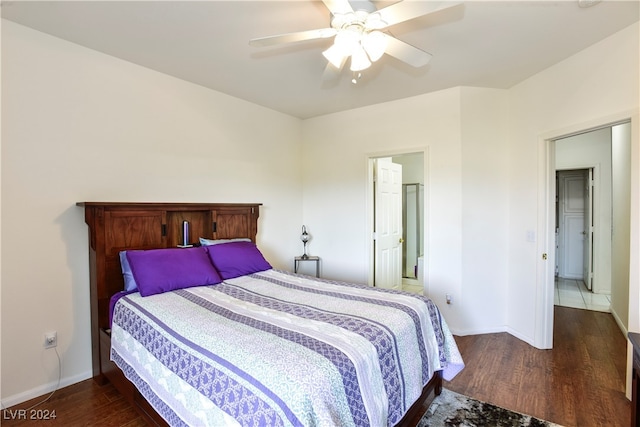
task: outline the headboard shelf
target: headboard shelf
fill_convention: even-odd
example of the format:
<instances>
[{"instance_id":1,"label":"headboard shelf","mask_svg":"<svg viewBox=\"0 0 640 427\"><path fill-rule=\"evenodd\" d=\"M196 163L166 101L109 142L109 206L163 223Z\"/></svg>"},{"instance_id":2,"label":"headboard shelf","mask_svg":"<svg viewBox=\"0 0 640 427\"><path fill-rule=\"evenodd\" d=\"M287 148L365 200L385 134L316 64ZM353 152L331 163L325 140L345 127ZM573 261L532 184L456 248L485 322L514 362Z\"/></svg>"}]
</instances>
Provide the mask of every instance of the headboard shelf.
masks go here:
<instances>
[{"instance_id":1,"label":"headboard shelf","mask_svg":"<svg viewBox=\"0 0 640 427\"><path fill-rule=\"evenodd\" d=\"M206 203L190 202L186 203L176 202L100 202L86 201L84 202L77 202L76 205L83 207L90 207L94 206L101 207L108 207L113 210L118 209L128 209L132 208L139 209L143 208L156 209L163 209L173 211L181 211L204 210L211 208L232 207L230 208L247 207L252 207L261 206L261 203Z\"/></svg>"},{"instance_id":2,"label":"headboard shelf","mask_svg":"<svg viewBox=\"0 0 640 427\"><path fill-rule=\"evenodd\" d=\"M189 203L125 202L79 202L75 205L85 208L85 221L89 229L89 255L93 375L97 381L104 382L104 369L107 361L101 359L99 330L110 328L109 319L109 303L111 296L125 288L119 258L120 251L138 249L153 249L175 247L183 243L183 221L189 221L189 243L198 243L200 237L213 239L248 238L256 242L259 203Z\"/></svg>"}]
</instances>

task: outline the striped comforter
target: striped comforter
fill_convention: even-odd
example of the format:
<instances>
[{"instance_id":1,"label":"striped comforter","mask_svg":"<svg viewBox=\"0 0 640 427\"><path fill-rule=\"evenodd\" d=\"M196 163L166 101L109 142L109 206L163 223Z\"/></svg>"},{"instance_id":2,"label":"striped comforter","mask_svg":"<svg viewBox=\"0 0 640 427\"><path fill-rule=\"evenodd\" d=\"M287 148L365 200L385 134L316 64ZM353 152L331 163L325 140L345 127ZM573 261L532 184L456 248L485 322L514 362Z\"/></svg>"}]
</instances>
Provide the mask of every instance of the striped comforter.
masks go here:
<instances>
[{"instance_id":1,"label":"striped comforter","mask_svg":"<svg viewBox=\"0 0 640 427\"><path fill-rule=\"evenodd\" d=\"M111 357L157 411L173 426L269 425L342 426L359 425L384 426L396 424L420 395L424 386L436 370L443 370L446 379L455 375L463 366L457 347L436 306L428 299L421 296L311 278L273 270L225 281L218 285L191 288L145 297L135 293L124 296L114 305Z\"/></svg>"}]
</instances>

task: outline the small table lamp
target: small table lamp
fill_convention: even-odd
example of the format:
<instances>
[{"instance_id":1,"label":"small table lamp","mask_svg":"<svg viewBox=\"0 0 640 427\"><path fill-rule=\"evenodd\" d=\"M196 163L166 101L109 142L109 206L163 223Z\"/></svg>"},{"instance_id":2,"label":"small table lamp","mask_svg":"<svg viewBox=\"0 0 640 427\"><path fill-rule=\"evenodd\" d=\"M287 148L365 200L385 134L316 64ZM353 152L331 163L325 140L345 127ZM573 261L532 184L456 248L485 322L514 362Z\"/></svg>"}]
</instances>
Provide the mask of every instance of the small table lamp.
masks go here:
<instances>
[{"instance_id":1,"label":"small table lamp","mask_svg":"<svg viewBox=\"0 0 640 427\"><path fill-rule=\"evenodd\" d=\"M301 258L304 259L308 259L308 256L306 251L306 247L307 243L311 238L310 234L307 233L306 228L303 224L302 229L302 233L300 237L300 238L303 243L304 248L304 252Z\"/></svg>"}]
</instances>

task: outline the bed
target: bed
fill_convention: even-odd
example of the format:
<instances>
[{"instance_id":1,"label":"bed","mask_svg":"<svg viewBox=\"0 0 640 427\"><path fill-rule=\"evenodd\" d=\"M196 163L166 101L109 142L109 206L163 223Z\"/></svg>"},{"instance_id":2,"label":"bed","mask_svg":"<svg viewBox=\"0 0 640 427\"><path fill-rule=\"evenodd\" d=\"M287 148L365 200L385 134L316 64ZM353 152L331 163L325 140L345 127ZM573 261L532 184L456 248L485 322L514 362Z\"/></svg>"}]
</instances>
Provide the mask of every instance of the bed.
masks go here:
<instances>
[{"instance_id":1,"label":"bed","mask_svg":"<svg viewBox=\"0 0 640 427\"><path fill-rule=\"evenodd\" d=\"M442 377L451 378L464 366L453 339L436 306L425 297L301 275L271 268L255 244L259 204L171 204L82 202L89 227L89 259L92 295L92 328L95 381L110 381L154 425L371 425L375 426L412 425L442 385ZM191 225L189 240L203 236L219 244L184 247L184 221ZM129 288L120 261L123 254L130 262L139 287ZM189 264L188 271L161 270L175 261L179 266Z\"/></svg>"}]
</instances>

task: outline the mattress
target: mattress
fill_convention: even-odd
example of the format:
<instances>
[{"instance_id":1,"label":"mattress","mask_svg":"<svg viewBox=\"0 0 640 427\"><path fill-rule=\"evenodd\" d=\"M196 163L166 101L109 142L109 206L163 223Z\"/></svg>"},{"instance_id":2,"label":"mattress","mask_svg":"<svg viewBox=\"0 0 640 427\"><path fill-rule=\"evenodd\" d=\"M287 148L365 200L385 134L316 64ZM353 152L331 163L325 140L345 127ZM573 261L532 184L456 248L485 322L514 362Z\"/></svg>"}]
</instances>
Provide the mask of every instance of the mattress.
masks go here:
<instances>
[{"instance_id":1,"label":"mattress","mask_svg":"<svg viewBox=\"0 0 640 427\"><path fill-rule=\"evenodd\" d=\"M444 379L451 379L464 365L448 327L434 303L424 296L308 277L271 269L262 272L227 280L217 285L193 287L145 297L136 292L122 296L114 305L112 319L111 358L160 415L172 426L276 425L317 426L391 426L396 424L419 397L424 386L436 371L443 371Z\"/></svg>"}]
</instances>

